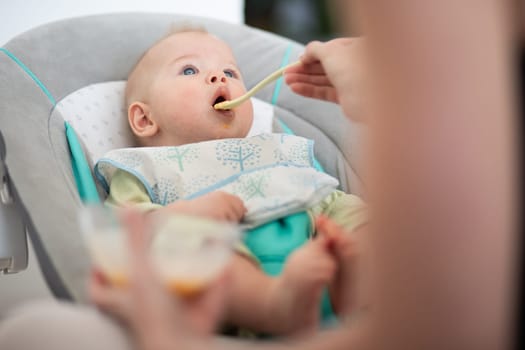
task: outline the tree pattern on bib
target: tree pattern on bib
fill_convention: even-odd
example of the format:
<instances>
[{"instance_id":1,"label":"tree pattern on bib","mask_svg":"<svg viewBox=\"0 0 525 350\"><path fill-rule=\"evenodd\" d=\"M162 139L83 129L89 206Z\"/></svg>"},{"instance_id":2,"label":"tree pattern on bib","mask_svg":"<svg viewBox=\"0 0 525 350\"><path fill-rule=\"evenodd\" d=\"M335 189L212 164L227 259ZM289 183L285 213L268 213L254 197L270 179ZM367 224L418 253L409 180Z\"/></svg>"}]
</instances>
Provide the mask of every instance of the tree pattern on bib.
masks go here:
<instances>
[{"instance_id":1,"label":"tree pattern on bib","mask_svg":"<svg viewBox=\"0 0 525 350\"><path fill-rule=\"evenodd\" d=\"M180 197L176 189L176 183L170 179L165 177L158 179L157 183L153 185L152 189L155 197L154 201L162 205L166 205L180 199Z\"/></svg>"},{"instance_id":2,"label":"tree pattern on bib","mask_svg":"<svg viewBox=\"0 0 525 350\"><path fill-rule=\"evenodd\" d=\"M222 161L223 166L224 165L230 166L233 170L244 171L259 164L261 150L261 146L255 143L250 142L246 139L229 139L219 143L215 146L216 156L217 160Z\"/></svg>"},{"instance_id":3,"label":"tree pattern on bib","mask_svg":"<svg viewBox=\"0 0 525 350\"><path fill-rule=\"evenodd\" d=\"M234 192L247 200L258 197L265 198L266 194L265 192L268 187L270 178L269 174L266 172L261 172L256 174L251 174L251 176L241 177L238 181L233 184L233 190Z\"/></svg>"},{"instance_id":4,"label":"tree pattern on bib","mask_svg":"<svg viewBox=\"0 0 525 350\"><path fill-rule=\"evenodd\" d=\"M167 147L154 154L154 160L166 163L170 163L175 161L178 166L179 171L183 172L185 169L184 165L189 164L199 158L198 149L189 145L183 145L185 146Z\"/></svg>"}]
</instances>

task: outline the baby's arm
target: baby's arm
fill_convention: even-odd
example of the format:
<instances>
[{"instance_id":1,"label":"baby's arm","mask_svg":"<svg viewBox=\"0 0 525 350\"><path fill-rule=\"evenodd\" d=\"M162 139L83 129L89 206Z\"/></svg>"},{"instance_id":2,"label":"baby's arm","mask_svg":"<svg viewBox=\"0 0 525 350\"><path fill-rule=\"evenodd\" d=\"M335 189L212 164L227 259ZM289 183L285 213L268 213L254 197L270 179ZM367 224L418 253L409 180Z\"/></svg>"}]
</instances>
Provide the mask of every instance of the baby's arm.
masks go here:
<instances>
[{"instance_id":1,"label":"baby's arm","mask_svg":"<svg viewBox=\"0 0 525 350\"><path fill-rule=\"evenodd\" d=\"M130 205L147 212L151 212L152 215L179 214L195 215L217 220L235 222L240 222L246 211L246 209L242 201L239 197L220 191L212 192L191 200L178 200L166 206L163 206L152 202L143 184L134 176L122 170L117 170L112 179L110 186L110 192L105 204L120 207Z\"/></svg>"},{"instance_id":2,"label":"baby's arm","mask_svg":"<svg viewBox=\"0 0 525 350\"><path fill-rule=\"evenodd\" d=\"M162 205L154 204L151 200L144 186L136 177L125 171L118 169L111 179L109 193L107 198L105 204L111 207L117 207L132 206L142 211L146 212L162 208Z\"/></svg>"},{"instance_id":3,"label":"baby's arm","mask_svg":"<svg viewBox=\"0 0 525 350\"><path fill-rule=\"evenodd\" d=\"M215 191L196 198L191 200L179 200L166 206L164 210L173 213L184 213L184 214L200 216L221 221L226 221L238 223L243 217L246 211L243 201L237 196L221 191Z\"/></svg>"},{"instance_id":4,"label":"baby's arm","mask_svg":"<svg viewBox=\"0 0 525 350\"><path fill-rule=\"evenodd\" d=\"M319 317L319 304L323 287L331 281L336 269L334 258L329 254L326 242L321 240L316 240L310 242L297 250L289 257L281 274L275 278L267 275L252 262L239 255L235 256L232 264L229 295L225 314L226 320L232 323L255 331L273 334L294 334L315 331L318 325Z\"/></svg>"},{"instance_id":5,"label":"baby's arm","mask_svg":"<svg viewBox=\"0 0 525 350\"><path fill-rule=\"evenodd\" d=\"M323 289L333 281L337 268L332 249L332 237L327 237L321 236L314 240L308 242L295 251L288 257L281 275L277 279L279 297L283 302L281 308L288 316L291 328L290 332L311 333L316 332L320 319L320 305Z\"/></svg>"}]
</instances>

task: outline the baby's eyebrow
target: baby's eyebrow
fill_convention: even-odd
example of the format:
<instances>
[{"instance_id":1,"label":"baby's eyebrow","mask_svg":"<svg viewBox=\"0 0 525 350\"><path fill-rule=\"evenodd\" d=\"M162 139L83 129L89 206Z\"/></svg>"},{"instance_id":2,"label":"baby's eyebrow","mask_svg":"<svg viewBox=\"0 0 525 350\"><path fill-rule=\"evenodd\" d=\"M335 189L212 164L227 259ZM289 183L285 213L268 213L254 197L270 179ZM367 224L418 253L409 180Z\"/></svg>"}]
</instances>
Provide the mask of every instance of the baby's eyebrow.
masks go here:
<instances>
[{"instance_id":1,"label":"baby's eyebrow","mask_svg":"<svg viewBox=\"0 0 525 350\"><path fill-rule=\"evenodd\" d=\"M236 62L231 61L229 62L228 62L231 66L237 70L241 71L240 70L239 66L235 63Z\"/></svg>"},{"instance_id":2,"label":"baby's eyebrow","mask_svg":"<svg viewBox=\"0 0 525 350\"><path fill-rule=\"evenodd\" d=\"M189 59L191 58L195 58L198 56L194 54L187 54L176 58L169 63L169 67L170 66L177 63L178 61L183 60Z\"/></svg>"}]
</instances>

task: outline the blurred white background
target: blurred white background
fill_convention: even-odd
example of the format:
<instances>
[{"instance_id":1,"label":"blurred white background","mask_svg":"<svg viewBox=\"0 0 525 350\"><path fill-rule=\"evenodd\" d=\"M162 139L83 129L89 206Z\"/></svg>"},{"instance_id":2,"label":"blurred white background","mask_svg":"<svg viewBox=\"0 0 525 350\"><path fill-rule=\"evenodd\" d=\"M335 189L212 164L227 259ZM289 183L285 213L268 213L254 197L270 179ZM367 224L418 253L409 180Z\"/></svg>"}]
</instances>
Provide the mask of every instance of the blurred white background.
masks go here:
<instances>
[{"instance_id":1,"label":"blurred white background","mask_svg":"<svg viewBox=\"0 0 525 350\"><path fill-rule=\"evenodd\" d=\"M65 18L96 14L115 12L156 12L189 14L215 18L238 24L244 22L244 0L93 0L87 1L80 0L0 0L0 12L2 19L0 23L0 47L13 37L38 25Z\"/></svg>"}]
</instances>

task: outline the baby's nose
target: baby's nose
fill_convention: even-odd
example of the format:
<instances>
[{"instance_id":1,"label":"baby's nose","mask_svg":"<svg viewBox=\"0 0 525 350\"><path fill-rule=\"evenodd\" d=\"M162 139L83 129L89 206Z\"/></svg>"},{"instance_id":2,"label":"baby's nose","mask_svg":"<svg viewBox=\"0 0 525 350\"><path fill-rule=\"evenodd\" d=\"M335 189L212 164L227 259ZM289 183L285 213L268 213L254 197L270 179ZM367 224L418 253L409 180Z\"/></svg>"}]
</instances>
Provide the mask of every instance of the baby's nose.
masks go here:
<instances>
[{"instance_id":1,"label":"baby's nose","mask_svg":"<svg viewBox=\"0 0 525 350\"><path fill-rule=\"evenodd\" d=\"M211 83L215 83L219 82L224 83L226 82L226 76L222 74L211 74L209 77L209 82Z\"/></svg>"}]
</instances>

